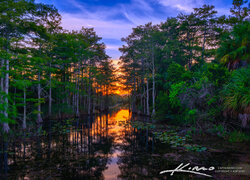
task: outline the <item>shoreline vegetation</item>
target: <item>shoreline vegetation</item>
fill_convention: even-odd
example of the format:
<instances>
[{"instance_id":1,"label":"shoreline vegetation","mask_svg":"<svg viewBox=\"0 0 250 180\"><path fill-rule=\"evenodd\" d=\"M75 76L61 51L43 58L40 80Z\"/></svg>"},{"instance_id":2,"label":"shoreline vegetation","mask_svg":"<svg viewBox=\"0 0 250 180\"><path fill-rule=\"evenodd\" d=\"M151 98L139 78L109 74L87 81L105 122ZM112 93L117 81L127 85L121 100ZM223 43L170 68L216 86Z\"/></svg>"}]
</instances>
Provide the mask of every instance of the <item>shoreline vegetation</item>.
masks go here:
<instances>
[{"instance_id":1,"label":"shoreline vegetation","mask_svg":"<svg viewBox=\"0 0 250 180\"><path fill-rule=\"evenodd\" d=\"M205 5L195 9L189 14L180 14L176 17L169 17L166 21L159 24L148 23L134 28L132 32L128 37L122 38L124 45L119 49L122 54L117 68L106 53L106 46L93 28L69 31L61 27L61 16L54 6L38 3L32 0L5 0L0 2L0 127L1 167L5 167L8 159L8 142L13 142L17 138L46 137L50 135L46 130L48 127L59 133L68 133L73 124L78 124L82 116L89 124L85 126L90 128L94 115L107 114L122 107L128 108L132 116L129 126L150 133L155 140L181 150L192 152L218 152L227 147L241 151L237 146L244 147L244 154L250 139L250 51L250 7L248 1L234 0L230 10L231 14L219 16L213 5ZM227 146L215 149L205 146L203 141L213 138L223 140ZM146 118L147 122L132 119L136 115ZM114 92L131 92L127 95L119 95Z\"/></svg>"},{"instance_id":2,"label":"shoreline vegetation","mask_svg":"<svg viewBox=\"0 0 250 180\"><path fill-rule=\"evenodd\" d=\"M0 10L1 14L0 24L1 28L0 36L1 84L0 112L1 124L1 132L7 134L14 129L26 130L31 125L35 125L40 126L45 118L63 118L69 115L78 117L82 114L92 114L97 110L101 112L108 111L108 107L115 103L114 98L118 102L120 98L112 94L117 88L116 86L117 78L115 74L116 69L110 58L106 53L104 43L100 42L102 38L97 35L93 28L83 28L77 31L70 31L66 30L61 27L61 16L58 11L54 6L49 5L32 1L20 0L16 1L12 0L1 1L1 6Z\"/></svg>"},{"instance_id":3,"label":"shoreline vegetation","mask_svg":"<svg viewBox=\"0 0 250 180\"><path fill-rule=\"evenodd\" d=\"M221 137L228 137L229 141L240 142L244 142L249 141L250 117L250 69L249 62L250 58L249 54L250 28L249 6L248 1L235 1L230 9L231 15L218 16L214 6L210 5L205 5L200 8L196 8L189 14L180 14L176 17L172 17L159 24L154 24L150 23L133 28L133 32L128 36L121 40L126 44L119 50L122 52L121 61L121 69L124 74L125 84L130 91L130 109L133 113L150 116L153 123L160 123L182 127L184 130L188 128L194 128L205 133L208 129L212 129L213 133Z\"/></svg>"}]
</instances>

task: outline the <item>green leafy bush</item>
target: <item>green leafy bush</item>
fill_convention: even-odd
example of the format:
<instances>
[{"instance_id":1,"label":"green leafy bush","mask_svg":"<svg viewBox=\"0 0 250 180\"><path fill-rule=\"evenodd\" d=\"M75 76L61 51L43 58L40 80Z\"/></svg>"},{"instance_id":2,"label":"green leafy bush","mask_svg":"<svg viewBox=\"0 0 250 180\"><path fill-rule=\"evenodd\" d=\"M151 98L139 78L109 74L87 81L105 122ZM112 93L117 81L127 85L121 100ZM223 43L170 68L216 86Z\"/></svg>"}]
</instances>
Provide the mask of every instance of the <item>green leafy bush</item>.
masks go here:
<instances>
[{"instance_id":1,"label":"green leafy bush","mask_svg":"<svg viewBox=\"0 0 250 180\"><path fill-rule=\"evenodd\" d=\"M179 64L178 64L174 62L171 64L170 64L169 68L167 70L167 76L166 80L168 81L178 83L176 82L182 81L182 76L185 72L185 71L184 67Z\"/></svg>"},{"instance_id":2,"label":"green leafy bush","mask_svg":"<svg viewBox=\"0 0 250 180\"><path fill-rule=\"evenodd\" d=\"M228 134L226 129L225 129L223 125L219 124L220 125L214 125L213 130L212 128L212 133L214 133L218 135L220 137L226 138Z\"/></svg>"},{"instance_id":3,"label":"green leafy bush","mask_svg":"<svg viewBox=\"0 0 250 180\"><path fill-rule=\"evenodd\" d=\"M230 69L236 69L240 66L240 62L243 60L249 61L249 44L250 38L249 33L250 25L249 21L246 21L242 23L234 26L233 31L225 34L222 38L220 44L220 46L217 51L217 57L220 61L221 63L225 65Z\"/></svg>"},{"instance_id":4,"label":"green leafy bush","mask_svg":"<svg viewBox=\"0 0 250 180\"><path fill-rule=\"evenodd\" d=\"M222 91L222 95L224 98L224 105L225 109L231 109L237 112L242 112L247 111L247 107L248 109L250 105L250 68L249 66L246 68L242 68L238 70L233 71L232 76L229 83L225 85Z\"/></svg>"},{"instance_id":5,"label":"green leafy bush","mask_svg":"<svg viewBox=\"0 0 250 180\"><path fill-rule=\"evenodd\" d=\"M173 108L180 107L181 105L181 103L178 96L179 94L185 91L185 82L181 81L181 82L173 84L172 86L171 84L171 88L169 94L169 100L172 107Z\"/></svg>"},{"instance_id":6,"label":"green leafy bush","mask_svg":"<svg viewBox=\"0 0 250 180\"><path fill-rule=\"evenodd\" d=\"M229 134L229 142L239 142L250 141L250 135L248 135L242 132L238 131L233 131L233 132Z\"/></svg>"},{"instance_id":7,"label":"green leafy bush","mask_svg":"<svg viewBox=\"0 0 250 180\"><path fill-rule=\"evenodd\" d=\"M207 63L203 65L201 69L201 76L207 78L209 82L213 83L216 86L220 86L227 82L229 77L230 77L230 73L229 73L228 69L219 64L211 63Z\"/></svg>"}]
</instances>

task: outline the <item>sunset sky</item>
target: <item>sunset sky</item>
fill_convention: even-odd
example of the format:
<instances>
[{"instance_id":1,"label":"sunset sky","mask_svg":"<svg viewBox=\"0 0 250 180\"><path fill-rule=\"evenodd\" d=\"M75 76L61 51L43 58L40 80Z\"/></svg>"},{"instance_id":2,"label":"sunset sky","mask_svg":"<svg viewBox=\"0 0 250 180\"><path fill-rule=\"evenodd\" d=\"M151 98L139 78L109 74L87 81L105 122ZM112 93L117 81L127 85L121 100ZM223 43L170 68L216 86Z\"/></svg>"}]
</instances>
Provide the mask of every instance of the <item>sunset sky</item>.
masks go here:
<instances>
[{"instance_id":1,"label":"sunset sky","mask_svg":"<svg viewBox=\"0 0 250 180\"><path fill-rule=\"evenodd\" d=\"M112 59L117 60L121 55L117 48L122 46L121 38L127 36L132 32L132 28L149 22L158 23L166 20L167 17L176 16L179 12L186 13L191 12L193 7L200 7L204 4L214 4L219 14L228 14L233 0L37 0L35 1L54 5L59 11L62 16L62 24L65 29L72 30L79 30L82 26L87 27L93 27L99 36L101 36L107 47L107 53Z\"/></svg>"}]
</instances>

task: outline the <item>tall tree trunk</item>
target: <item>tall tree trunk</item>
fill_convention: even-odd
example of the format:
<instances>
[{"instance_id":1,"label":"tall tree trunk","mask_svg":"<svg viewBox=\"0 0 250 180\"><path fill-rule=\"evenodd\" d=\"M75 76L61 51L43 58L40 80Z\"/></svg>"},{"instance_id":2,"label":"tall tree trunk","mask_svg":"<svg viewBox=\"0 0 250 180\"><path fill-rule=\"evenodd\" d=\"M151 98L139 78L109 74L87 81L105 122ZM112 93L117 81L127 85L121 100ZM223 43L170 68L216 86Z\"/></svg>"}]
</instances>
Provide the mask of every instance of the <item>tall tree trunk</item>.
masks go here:
<instances>
[{"instance_id":1,"label":"tall tree trunk","mask_svg":"<svg viewBox=\"0 0 250 180\"><path fill-rule=\"evenodd\" d=\"M89 74L89 81L88 94L88 114L91 114L91 78Z\"/></svg>"},{"instance_id":2,"label":"tall tree trunk","mask_svg":"<svg viewBox=\"0 0 250 180\"><path fill-rule=\"evenodd\" d=\"M143 112L143 96L141 95L140 99L141 111L140 113L142 114Z\"/></svg>"},{"instance_id":3,"label":"tall tree trunk","mask_svg":"<svg viewBox=\"0 0 250 180\"><path fill-rule=\"evenodd\" d=\"M205 45L206 37L206 26L205 29L203 40L202 51L202 61L204 61Z\"/></svg>"},{"instance_id":4,"label":"tall tree trunk","mask_svg":"<svg viewBox=\"0 0 250 180\"><path fill-rule=\"evenodd\" d=\"M147 115L149 116L150 115L149 104L149 82L147 78Z\"/></svg>"},{"instance_id":5,"label":"tall tree trunk","mask_svg":"<svg viewBox=\"0 0 250 180\"><path fill-rule=\"evenodd\" d=\"M1 92L5 91L4 90L4 66L5 60L2 59L1 62ZM1 95L0 103L3 104L4 104L3 100L3 96ZM0 112L3 113L3 111Z\"/></svg>"},{"instance_id":6,"label":"tall tree trunk","mask_svg":"<svg viewBox=\"0 0 250 180\"><path fill-rule=\"evenodd\" d=\"M153 102L152 107L153 105L152 116L156 115L155 114L155 69L154 54L152 49L152 63L153 67L151 68L153 68L152 72L153 70L152 77L152 82L153 80L152 84L153 82L152 98L152 104Z\"/></svg>"},{"instance_id":7,"label":"tall tree trunk","mask_svg":"<svg viewBox=\"0 0 250 180\"><path fill-rule=\"evenodd\" d=\"M109 108L109 102L108 99L109 101L108 96L108 92L109 94L108 89L108 85L105 85L105 102L104 109L106 112Z\"/></svg>"},{"instance_id":8,"label":"tall tree trunk","mask_svg":"<svg viewBox=\"0 0 250 180\"><path fill-rule=\"evenodd\" d=\"M77 93L76 106L76 116L79 117L80 117L79 103L79 84L78 86Z\"/></svg>"},{"instance_id":9,"label":"tall tree trunk","mask_svg":"<svg viewBox=\"0 0 250 180\"><path fill-rule=\"evenodd\" d=\"M134 84L133 82L134 86L133 89L132 102L132 112L135 113L136 111L136 83L135 74L134 76L133 80L134 78Z\"/></svg>"},{"instance_id":10,"label":"tall tree trunk","mask_svg":"<svg viewBox=\"0 0 250 180\"><path fill-rule=\"evenodd\" d=\"M49 109L48 113L49 117L50 118L52 114L52 86L51 82L52 84L51 79L51 62L49 65L50 68L49 73Z\"/></svg>"},{"instance_id":11,"label":"tall tree trunk","mask_svg":"<svg viewBox=\"0 0 250 180\"><path fill-rule=\"evenodd\" d=\"M76 83L77 88L76 97L76 117L80 117L79 106L79 83L80 69L80 62L78 65L78 71L76 79L77 79L77 85Z\"/></svg>"},{"instance_id":12,"label":"tall tree trunk","mask_svg":"<svg viewBox=\"0 0 250 180\"><path fill-rule=\"evenodd\" d=\"M40 83L41 78L40 71L38 74L38 84L37 88L38 92L38 110L37 119L37 123L40 124L43 122L41 115L41 102L40 104L41 98L41 81Z\"/></svg>"},{"instance_id":13,"label":"tall tree trunk","mask_svg":"<svg viewBox=\"0 0 250 180\"><path fill-rule=\"evenodd\" d=\"M146 113L146 108L145 93L146 93L145 88L145 63L144 58L141 59L142 63L142 73L143 71L141 81L143 89L143 93L142 100L143 102L142 109L144 116Z\"/></svg>"},{"instance_id":14,"label":"tall tree trunk","mask_svg":"<svg viewBox=\"0 0 250 180\"><path fill-rule=\"evenodd\" d=\"M146 94L145 88L145 84L144 82L143 91L143 113L145 116L146 112L146 103L145 92Z\"/></svg>"},{"instance_id":15,"label":"tall tree trunk","mask_svg":"<svg viewBox=\"0 0 250 180\"><path fill-rule=\"evenodd\" d=\"M9 88L9 59L6 59L5 64L6 68L5 81L4 89L5 95L5 100L4 115L5 118L8 119L8 109L9 105L8 102L9 104L8 100ZM10 128L9 129L9 124L7 123L3 123L3 131L7 133L9 132ZM7 38L7 45L6 48L7 46L6 50L8 54L9 52L9 47L8 49L9 42L9 38Z\"/></svg>"},{"instance_id":16,"label":"tall tree trunk","mask_svg":"<svg viewBox=\"0 0 250 180\"><path fill-rule=\"evenodd\" d=\"M24 87L23 92L23 102L24 104L23 109L24 107L23 112L23 124L22 125L23 129L26 129L26 87Z\"/></svg>"},{"instance_id":17,"label":"tall tree trunk","mask_svg":"<svg viewBox=\"0 0 250 180\"><path fill-rule=\"evenodd\" d=\"M192 69L191 68L191 63L192 59L191 54L192 50L191 49L191 41L189 31L187 34L188 45L189 51L189 55L187 65L188 70Z\"/></svg>"},{"instance_id":18,"label":"tall tree trunk","mask_svg":"<svg viewBox=\"0 0 250 180\"><path fill-rule=\"evenodd\" d=\"M93 114L95 110L95 97L94 99L95 93L95 89L93 92L92 105L92 110Z\"/></svg>"},{"instance_id":19,"label":"tall tree trunk","mask_svg":"<svg viewBox=\"0 0 250 180\"><path fill-rule=\"evenodd\" d=\"M72 96L72 106L74 113L75 111L75 104L76 106L75 99L75 93L73 91Z\"/></svg>"}]
</instances>

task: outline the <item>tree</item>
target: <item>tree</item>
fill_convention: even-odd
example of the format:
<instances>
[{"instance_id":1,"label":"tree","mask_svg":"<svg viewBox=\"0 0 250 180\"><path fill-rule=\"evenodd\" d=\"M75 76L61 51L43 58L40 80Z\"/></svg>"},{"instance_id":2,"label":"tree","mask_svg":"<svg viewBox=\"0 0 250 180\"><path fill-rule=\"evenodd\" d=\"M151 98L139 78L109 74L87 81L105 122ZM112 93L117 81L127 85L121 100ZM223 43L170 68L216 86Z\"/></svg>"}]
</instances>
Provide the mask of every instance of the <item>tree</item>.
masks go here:
<instances>
[{"instance_id":1,"label":"tree","mask_svg":"<svg viewBox=\"0 0 250 180\"><path fill-rule=\"evenodd\" d=\"M17 39L21 37L25 38L29 37L28 34L34 34L32 35L42 34L45 30L42 26L44 18L41 17L46 17L46 22L49 16L50 15L54 16L52 12L57 12L52 6L47 6L43 4L36 4L32 1L19 0L17 1L11 0L9 1L2 1L0 10L1 14L1 18L0 25L1 29L0 36L4 39L5 45L0 49L4 52L3 54L9 55L4 58L2 56L2 68L5 68L6 71L3 73L5 77L2 79L5 83L2 84L2 89L5 93L5 101L4 99L5 108L3 113L7 122L3 122L3 129L5 132L9 132L8 117L8 108L9 104L8 100L9 88L9 80L10 60L13 55L10 50L12 45L11 43L13 38L17 38Z\"/></svg>"},{"instance_id":2,"label":"tree","mask_svg":"<svg viewBox=\"0 0 250 180\"><path fill-rule=\"evenodd\" d=\"M237 118L242 121L242 126L246 128L247 122L249 119L249 114L250 108L249 110L250 104L250 83L249 85L250 79L250 67L248 66L249 67L239 69L234 71L233 71L232 75L228 84L225 84L221 92L224 100L224 114L226 113L230 115L233 118Z\"/></svg>"},{"instance_id":3,"label":"tree","mask_svg":"<svg viewBox=\"0 0 250 180\"><path fill-rule=\"evenodd\" d=\"M233 70L246 65L246 63L249 63L249 44L250 38L249 33L250 23L247 21L240 24L236 25L230 33L226 33L222 39L220 43L220 46L217 51L217 57L220 61L220 62L228 67L228 69Z\"/></svg>"},{"instance_id":4,"label":"tree","mask_svg":"<svg viewBox=\"0 0 250 180\"><path fill-rule=\"evenodd\" d=\"M215 16L217 12L217 11L214 10L215 6L203 5L202 8L194 8L194 13L197 18L198 34L200 36L200 40L202 49L201 56L201 62L204 62L209 60L209 58L211 59L211 53L206 52L209 50L211 52L216 46L217 41L216 36L217 32L214 30L216 26L216 21ZM213 56L215 54L213 53L212 53ZM208 58L204 57L207 56L208 56Z\"/></svg>"},{"instance_id":5,"label":"tree","mask_svg":"<svg viewBox=\"0 0 250 180\"><path fill-rule=\"evenodd\" d=\"M238 23L236 22L241 23L243 21L248 19L249 21L249 7L248 0L233 0L233 6L230 10L230 11L233 15L233 17L231 17L232 24L233 23ZM247 6L244 6L245 5Z\"/></svg>"},{"instance_id":6,"label":"tree","mask_svg":"<svg viewBox=\"0 0 250 180\"><path fill-rule=\"evenodd\" d=\"M57 10L53 6L36 3L32 0L20 0L16 1L12 0L10 1L2 1L0 9L1 14L0 27L0 33L1 83L1 99L0 114L4 132L9 132L9 123L21 119L22 125L22 129L26 129L28 120L36 119L38 126L43 122L43 118L55 116L61 117L66 114L67 115L74 113L76 117L79 117L82 110L87 107L90 114L95 111L98 101L96 97L98 93L97 88L100 86L111 87L113 79L113 68L110 60L105 51L105 44L100 42L101 38L95 34L94 29L84 27L79 31L68 31L64 30L60 27L61 17ZM99 70L108 78L106 82L100 81L100 75ZM18 115L16 120L15 113L17 108ZM45 115L48 110L48 116ZM85 101L89 103L81 103Z\"/></svg>"}]
</instances>

